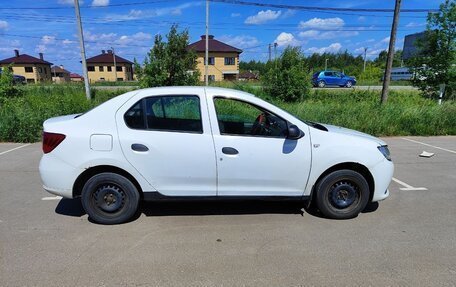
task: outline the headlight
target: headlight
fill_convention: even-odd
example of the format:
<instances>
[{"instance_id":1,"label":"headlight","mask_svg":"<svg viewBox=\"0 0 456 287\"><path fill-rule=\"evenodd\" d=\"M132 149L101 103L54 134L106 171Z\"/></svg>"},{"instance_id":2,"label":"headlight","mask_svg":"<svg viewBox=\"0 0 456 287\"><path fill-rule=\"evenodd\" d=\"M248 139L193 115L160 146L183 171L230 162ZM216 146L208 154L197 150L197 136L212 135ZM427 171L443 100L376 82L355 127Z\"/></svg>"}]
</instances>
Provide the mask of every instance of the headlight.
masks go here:
<instances>
[{"instance_id":1,"label":"headlight","mask_svg":"<svg viewBox=\"0 0 456 287\"><path fill-rule=\"evenodd\" d=\"M387 145L383 145L385 146L378 146L378 150L382 153L387 160L391 161L391 157L390 152Z\"/></svg>"}]
</instances>

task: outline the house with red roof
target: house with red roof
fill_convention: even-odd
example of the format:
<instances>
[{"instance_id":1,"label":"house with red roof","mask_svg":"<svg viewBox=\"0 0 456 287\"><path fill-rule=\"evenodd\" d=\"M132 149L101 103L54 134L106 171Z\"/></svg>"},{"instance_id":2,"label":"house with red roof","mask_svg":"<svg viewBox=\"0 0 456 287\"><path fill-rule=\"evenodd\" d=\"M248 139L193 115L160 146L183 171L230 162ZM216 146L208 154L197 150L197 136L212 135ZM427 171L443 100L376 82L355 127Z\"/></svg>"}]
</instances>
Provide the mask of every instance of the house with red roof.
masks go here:
<instances>
[{"instance_id":1,"label":"house with red roof","mask_svg":"<svg viewBox=\"0 0 456 287\"><path fill-rule=\"evenodd\" d=\"M24 76L28 84L29 83L35 83L42 82L51 81L51 67L52 63L44 60L43 53L39 53L39 58L34 57L26 54L20 54L18 50L14 50L14 57L4 59L0 61L0 67L3 69L9 66L11 66L13 74L18 75Z\"/></svg>"},{"instance_id":2,"label":"house with red roof","mask_svg":"<svg viewBox=\"0 0 456 287\"><path fill-rule=\"evenodd\" d=\"M55 83L60 83L69 82L70 80L70 74L71 74L68 70L64 69L64 66L62 65L58 66L54 66L51 68L52 80Z\"/></svg>"},{"instance_id":3,"label":"house with red roof","mask_svg":"<svg viewBox=\"0 0 456 287\"><path fill-rule=\"evenodd\" d=\"M209 81L237 80L239 73L239 56L242 52L242 50L222 42L215 39L213 35L209 35L208 38L209 49L208 66ZM197 54L197 68L200 73L200 80L204 82L205 68L205 42L206 38L203 34L200 40L187 46L187 49L194 50Z\"/></svg>"},{"instance_id":4,"label":"house with red roof","mask_svg":"<svg viewBox=\"0 0 456 287\"><path fill-rule=\"evenodd\" d=\"M121 57L116 54L111 50L102 50L102 53L96 56L86 59L87 64L88 76L90 82L111 81L133 81L133 62L130 61Z\"/></svg>"}]
</instances>

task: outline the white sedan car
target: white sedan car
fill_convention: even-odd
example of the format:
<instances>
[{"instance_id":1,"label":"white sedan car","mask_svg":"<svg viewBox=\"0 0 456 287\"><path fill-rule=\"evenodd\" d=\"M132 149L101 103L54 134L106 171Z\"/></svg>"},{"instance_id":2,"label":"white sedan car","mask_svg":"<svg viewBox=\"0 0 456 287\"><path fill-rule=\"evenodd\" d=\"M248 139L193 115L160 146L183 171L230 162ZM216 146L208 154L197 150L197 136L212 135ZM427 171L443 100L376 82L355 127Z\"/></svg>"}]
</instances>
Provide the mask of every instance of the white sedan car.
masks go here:
<instances>
[{"instance_id":1,"label":"white sedan car","mask_svg":"<svg viewBox=\"0 0 456 287\"><path fill-rule=\"evenodd\" d=\"M334 126L302 121L290 114L248 93L229 89L202 87L163 87L132 91L116 97L83 114L51 118L44 122L43 143L43 155L39 168L44 187L48 192L68 198L81 198L84 209L93 221L105 224L115 224L127 221L136 213L140 200L184 199L193 198L201 199L260 198L312 200L323 214L330 218L343 219L355 217L366 207L367 203L383 200L389 195L388 186L392 178L394 168L386 143L379 139L362 133Z\"/></svg>"}]
</instances>

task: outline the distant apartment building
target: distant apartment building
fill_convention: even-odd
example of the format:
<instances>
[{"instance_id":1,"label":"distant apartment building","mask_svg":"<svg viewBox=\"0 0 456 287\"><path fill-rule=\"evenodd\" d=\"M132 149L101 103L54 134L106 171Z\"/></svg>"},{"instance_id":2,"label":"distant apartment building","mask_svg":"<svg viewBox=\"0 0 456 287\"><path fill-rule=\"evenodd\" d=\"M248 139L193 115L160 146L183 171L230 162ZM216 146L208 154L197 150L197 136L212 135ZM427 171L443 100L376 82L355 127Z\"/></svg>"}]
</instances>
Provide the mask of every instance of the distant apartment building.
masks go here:
<instances>
[{"instance_id":1,"label":"distant apartment building","mask_svg":"<svg viewBox=\"0 0 456 287\"><path fill-rule=\"evenodd\" d=\"M51 81L51 65L53 64L44 60L43 53L39 53L39 58L34 57L26 54L20 54L18 50L14 50L15 55L13 57L1 60L0 61L0 66L2 69L7 67L11 64L13 74L24 76L28 84L29 83L37 83L42 82Z\"/></svg>"},{"instance_id":2,"label":"distant apartment building","mask_svg":"<svg viewBox=\"0 0 456 287\"><path fill-rule=\"evenodd\" d=\"M242 50L229 45L214 39L214 35L209 35L208 43L209 48L208 67L208 76L210 81L235 80L238 78L239 72L239 56L242 52ZM205 35L202 35L200 40L187 46L187 49L194 50L197 54L197 68L200 73L200 80L204 82L205 68Z\"/></svg>"},{"instance_id":3,"label":"distant apartment building","mask_svg":"<svg viewBox=\"0 0 456 287\"><path fill-rule=\"evenodd\" d=\"M53 66L51 69L52 81L56 83L61 83L70 82L70 75L71 73L69 71L65 70L63 66Z\"/></svg>"},{"instance_id":4,"label":"distant apartment building","mask_svg":"<svg viewBox=\"0 0 456 287\"><path fill-rule=\"evenodd\" d=\"M412 57L419 52L418 48L416 46L417 41L420 39L425 39L426 35L425 31L417 33L408 35L405 36L402 54L402 60L406 60Z\"/></svg>"},{"instance_id":5,"label":"distant apartment building","mask_svg":"<svg viewBox=\"0 0 456 287\"><path fill-rule=\"evenodd\" d=\"M114 54L112 50L102 50L102 53L86 60L87 64L88 76L90 82L109 81L113 82L116 81L133 81L133 63L115 54Z\"/></svg>"}]
</instances>

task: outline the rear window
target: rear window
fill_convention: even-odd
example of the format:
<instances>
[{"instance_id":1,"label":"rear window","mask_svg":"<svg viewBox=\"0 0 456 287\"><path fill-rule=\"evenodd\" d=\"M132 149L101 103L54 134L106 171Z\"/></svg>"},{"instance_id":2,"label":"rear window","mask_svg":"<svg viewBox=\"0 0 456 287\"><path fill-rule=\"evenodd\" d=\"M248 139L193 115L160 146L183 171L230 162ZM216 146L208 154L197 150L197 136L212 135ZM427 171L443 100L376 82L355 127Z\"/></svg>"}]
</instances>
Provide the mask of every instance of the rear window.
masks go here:
<instances>
[{"instance_id":1,"label":"rear window","mask_svg":"<svg viewBox=\"0 0 456 287\"><path fill-rule=\"evenodd\" d=\"M200 106L200 101L198 96L156 96L143 99L128 110L124 117L127 126L134 129L141 129L154 130L203 133Z\"/></svg>"}]
</instances>

